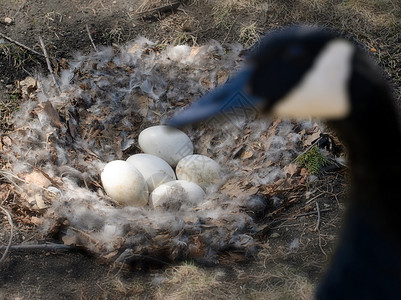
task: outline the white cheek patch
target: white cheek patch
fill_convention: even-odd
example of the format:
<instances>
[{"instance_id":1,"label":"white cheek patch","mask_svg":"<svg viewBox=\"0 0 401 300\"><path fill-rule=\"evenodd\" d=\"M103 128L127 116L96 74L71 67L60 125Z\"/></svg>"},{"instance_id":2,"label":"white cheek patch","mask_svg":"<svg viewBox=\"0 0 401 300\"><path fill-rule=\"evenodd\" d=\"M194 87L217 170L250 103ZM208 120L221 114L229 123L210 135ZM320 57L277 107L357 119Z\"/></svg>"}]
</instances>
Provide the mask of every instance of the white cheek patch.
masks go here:
<instances>
[{"instance_id":1,"label":"white cheek patch","mask_svg":"<svg viewBox=\"0 0 401 300\"><path fill-rule=\"evenodd\" d=\"M351 72L351 61L354 50L353 46L348 42L344 40L335 40L328 44L317 58L312 67L305 75L298 85L293 88L283 99L279 100L273 108L273 113L279 116L297 118L305 118L312 117L330 119L337 119L346 117L349 113L351 108L347 89L347 85Z\"/></svg>"}]
</instances>

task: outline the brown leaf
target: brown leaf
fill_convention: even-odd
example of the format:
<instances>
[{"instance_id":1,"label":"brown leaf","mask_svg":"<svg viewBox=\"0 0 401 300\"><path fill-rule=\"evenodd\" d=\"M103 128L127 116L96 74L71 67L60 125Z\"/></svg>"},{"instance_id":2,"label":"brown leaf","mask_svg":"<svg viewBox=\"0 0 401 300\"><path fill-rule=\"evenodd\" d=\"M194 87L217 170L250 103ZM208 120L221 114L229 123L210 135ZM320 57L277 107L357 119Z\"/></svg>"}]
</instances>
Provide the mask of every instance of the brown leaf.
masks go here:
<instances>
[{"instance_id":1,"label":"brown leaf","mask_svg":"<svg viewBox=\"0 0 401 300\"><path fill-rule=\"evenodd\" d=\"M116 251L111 252L101 257L104 259L109 260L114 257L118 254L118 253L117 249Z\"/></svg>"},{"instance_id":2,"label":"brown leaf","mask_svg":"<svg viewBox=\"0 0 401 300\"><path fill-rule=\"evenodd\" d=\"M46 208L48 207L45 203L43 198L42 195L38 194L35 194L34 198L35 198L36 203L37 207L41 210Z\"/></svg>"},{"instance_id":3,"label":"brown leaf","mask_svg":"<svg viewBox=\"0 0 401 300\"><path fill-rule=\"evenodd\" d=\"M31 77L28 77L23 80L19 82L19 86L21 87L22 95L27 95L29 96L32 92L36 90L39 84L35 78Z\"/></svg>"},{"instance_id":4,"label":"brown leaf","mask_svg":"<svg viewBox=\"0 0 401 300\"><path fill-rule=\"evenodd\" d=\"M189 257L192 258L200 258L205 256L205 250L203 244L200 242L199 237L200 236L194 236L193 239L193 244L192 242L189 246Z\"/></svg>"},{"instance_id":5,"label":"brown leaf","mask_svg":"<svg viewBox=\"0 0 401 300\"><path fill-rule=\"evenodd\" d=\"M44 188L49 186L51 185L51 181L41 172L37 170L33 171L34 172L24 174L24 180L28 182Z\"/></svg>"},{"instance_id":6,"label":"brown leaf","mask_svg":"<svg viewBox=\"0 0 401 300\"><path fill-rule=\"evenodd\" d=\"M231 261L240 262L242 262L247 261L247 260L244 255L235 253L234 252L230 252L228 253L231 259Z\"/></svg>"},{"instance_id":7,"label":"brown leaf","mask_svg":"<svg viewBox=\"0 0 401 300\"><path fill-rule=\"evenodd\" d=\"M221 191L226 194L233 197L243 194L243 190L239 184L238 183L236 179L228 181L226 184L225 184L222 186Z\"/></svg>"},{"instance_id":8,"label":"brown leaf","mask_svg":"<svg viewBox=\"0 0 401 300\"><path fill-rule=\"evenodd\" d=\"M135 99L139 107L139 114L143 117L147 117L148 112L149 108L150 105L153 104L153 99L144 95L141 95Z\"/></svg>"},{"instance_id":9,"label":"brown leaf","mask_svg":"<svg viewBox=\"0 0 401 300\"><path fill-rule=\"evenodd\" d=\"M297 168L298 169L296 164L290 163L288 166L284 167L284 173L285 175L289 174L291 178L294 174L298 173L297 172Z\"/></svg>"},{"instance_id":10,"label":"brown leaf","mask_svg":"<svg viewBox=\"0 0 401 300\"><path fill-rule=\"evenodd\" d=\"M315 132L307 137L304 142L304 146L308 147L308 146L312 145L312 143L320 137L321 133L321 131L319 130L316 132Z\"/></svg>"},{"instance_id":11,"label":"brown leaf","mask_svg":"<svg viewBox=\"0 0 401 300\"><path fill-rule=\"evenodd\" d=\"M255 154L253 153L255 152L246 150L244 151L243 151L241 155L241 159L246 159L250 158Z\"/></svg>"},{"instance_id":12,"label":"brown leaf","mask_svg":"<svg viewBox=\"0 0 401 300\"><path fill-rule=\"evenodd\" d=\"M46 101L39 104L39 110L37 110L37 113L44 112L50 119L50 124L55 127L59 128L63 128L64 127L62 123L60 122L60 118L58 113L51 103L50 101Z\"/></svg>"},{"instance_id":13,"label":"brown leaf","mask_svg":"<svg viewBox=\"0 0 401 300\"><path fill-rule=\"evenodd\" d=\"M259 190L259 187L253 186L247 189L246 190L246 194L248 195L252 195L256 194Z\"/></svg>"},{"instance_id":14,"label":"brown leaf","mask_svg":"<svg viewBox=\"0 0 401 300\"><path fill-rule=\"evenodd\" d=\"M12 145L12 141L8 136L4 136L2 139L2 143L10 147Z\"/></svg>"},{"instance_id":15,"label":"brown leaf","mask_svg":"<svg viewBox=\"0 0 401 300\"><path fill-rule=\"evenodd\" d=\"M197 144L200 152L198 153L207 156L209 155L208 151L211 147L211 142L214 137L214 135L213 134L209 132L205 132L200 138Z\"/></svg>"},{"instance_id":16,"label":"brown leaf","mask_svg":"<svg viewBox=\"0 0 401 300\"><path fill-rule=\"evenodd\" d=\"M202 47L192 47L190 53L190 57L195 57L199 52L201 48Z\"/></svg>"},{"instance_id":17,"label":"brown leaf","mask_svg":"<svg viewBox=\"0 0 401 300\"><path fill-rule=\"evenodd\" d=\"M71 236L67 235L62 237L62 240L64 244L69 246L74 245L78 244L77 243L77 237L75 236Z\"/></svg>"},{"instance_id":18,"label":"brown leaf","mask_svg":"<svg viewBox=\"0 0 401 300\"><path fill-rule=\"evenodd\" d=\"M221 85L227 82L230 73L226 70L219 70L217 76L218 77L217 82L218 85Z\"/></svg>"},{"instance_id":19,"label":"brown leaf","mask_svg":"<svg viewBox=\"0 0 401 300\"><path fill-rule=\"evenodd\" d=\"M272 143L275 136L276 136L277 130L278 125L282 122L281 119L276 119L273 123L269 128L267 134L267 136L265 148L267 150L270 148L271 144Z\"/></svg>"},{"instance_id":20,"label":"brown leaf","mask_svg":"<svg viewBox=\"0 0 401 300\"><path fill-rule=\"evenodd\" d=\"M44 220L43 218L39 218L34 216L32 216L30 220L31 223L37 226L41 225L42 224Z\"/></svg>"}]
</instances>

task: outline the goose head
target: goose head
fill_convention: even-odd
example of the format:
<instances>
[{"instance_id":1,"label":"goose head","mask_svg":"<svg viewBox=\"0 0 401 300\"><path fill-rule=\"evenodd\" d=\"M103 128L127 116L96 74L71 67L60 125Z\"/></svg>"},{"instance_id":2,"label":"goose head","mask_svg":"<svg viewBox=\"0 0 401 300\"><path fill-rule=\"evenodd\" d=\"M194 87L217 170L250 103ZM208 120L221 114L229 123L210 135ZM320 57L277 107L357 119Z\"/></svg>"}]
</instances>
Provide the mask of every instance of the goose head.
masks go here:
<instances>
[{"instance_id":1,"label":"goose head","mask_svg":"<svg viewBox=\"0 0 401 300\"><path fill-rule=\"evenodd\" d=\"M378 102L359 99L371 93L373 88L389 98L385 83L375 65L362 50L349 41L329 30L315 27L294 26L274 31L267 35L257 44L253 48L244 69L237 74L224 85L207 94L196 102L188 109L176 115L168 121L171 126L179 127L204 120L217 114L221 114L237 109L246 109L246 106L251 106L261 112L265 112L280 117L303 118L317 118L329 121L340 121L359 114L358 110L370 109L377 112L375 106ZM369 112L362 111L362 116L369 116Z\"/></svg>"},{"instance_id":2,"label":"goose head","mask_svg":"<svg viewBox=\"0 0 401 300\"><path fill-rule=\"evenodd\" d=\"M280 117L301 118L316 118L326 121L333 128L348 147L351 173L351 192L342 232L330 265L318 288L317 299L401 299L401 199L399 189L401 178L401 137L398 118L387 84L380 70L360 47L329 30L310 27L298 26L281 29L270 33L254 46L245 67L226 83L201 98L184 111L179 112L169 120L169 124L178 127L197 122L216 115L251 106L261 112Z\"/></svg>"},{"instance_id":3,"label":"goose head","mask_svg":"<svg viewBox=\"0 0 401 300\"><path fill-rule=\"evenodd\" d=\"M368 55L356 44L327 29L303 26L293 26L274 31L267 35L253 47L244 68L226 83L202 97L187 109L178 113L168 121L169 125L179 127L205 120L216 115L227 114L227 120L233 110L246 110L250 106L259 112L279 117L302 118L316 118L328 122L348 146L350 161L355 170L353 174L362 173L371 173L372 168L379 174L389 167L383 161L373 160L367 164L372 154L380 150L381 144L376 141L384 132L391 137L394 147L401 150L401 139L397 114L386 82L383 78L382 72ZM373 121L378 115L386 119L383 124ZM394 162L401 162L396 151L392 151Z\"/></svg>"}]
</instances>

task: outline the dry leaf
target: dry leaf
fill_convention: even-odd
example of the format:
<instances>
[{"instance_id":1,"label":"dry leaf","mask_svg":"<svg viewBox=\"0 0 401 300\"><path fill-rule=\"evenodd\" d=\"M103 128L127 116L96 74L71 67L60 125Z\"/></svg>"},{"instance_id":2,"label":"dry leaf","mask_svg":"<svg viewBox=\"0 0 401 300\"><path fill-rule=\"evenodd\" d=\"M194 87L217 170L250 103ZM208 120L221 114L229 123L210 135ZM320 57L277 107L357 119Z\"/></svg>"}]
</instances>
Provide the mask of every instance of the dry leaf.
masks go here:
<instances>
[{"instance_id":1,"label":"dry leaf","mask_svg":"<svg viewBox=\"0 0 401 300\"><path fill-rule=\"evenodd\" d=\"M247 159L252 157L254 153L255 152L246 150L244 151L243 151L241 155L241 159Z\"/></svg>"},{"instance_id":2,"label":"dry leaf","mask_svg":"<svg viewBox=\"0 0 401 300\"><path fill-rule=\"evenodd\" d=\"M28 182L44 188L45 188L51 185L51 184L50 180L45 177L41 172L35 170L34 172L28 173L24 175L24 180Z\"/></svg>"},{"instance_id":3,"label":"dry leaf","mask_svg":"<svg viewBox=\"0 0 401 300\"><path fill-rule=\"evenodd\" d=\"M59 128L63 128L64 127L62 123L60 122L60 118L58 113L51 103L50 101L46 101L39 104L39 109L35 110L38 115L42 112L43 112L48 116L50 120L50 124L55 127Z\"/></svg>"},{"instance_id":4,"label":"dry leaf","mask_svg":"<svg viewBox=\"0 0 401 300\"><path fill-rule=\"evenodd\" d=\"M192 47L190 53L190 57L192 57L196 56L199 52L201 48L202 47Z\"/></svg>"},{"instance_id":5,"label":"dry leaf","mask_svg":"<svg viewBox=\"0 0 401 300\"><path fill-rule=\"evenodd\" d=\"M136 98L136 103L138 104L139 108L138 113L143 117L147 117L149 108L149 105L153 104L153 99L144 95L140 95L140 96Z\"/></svg>"},{"instance_id":6,"label":"dry leaf","mask_svg":"<svg viewBox=\"0 0 401 300\"><path fill-rule=\"evenodd\" d=\"M219 70L217 76L218 77L217 80L217 84L220 85L221 85L227 82L230 73L226 70Z\"/></svg>"},{"instance_id":7,"label":"dry leaf","mask_svg":"<svg viewBox=\"0 0 401 300\"><path fill-rule=\"evenodd\" d=\"M77 244L77 237L75 236L71 236L65 235L67 236L63 236L62 239L63 243L68 246L75 245Z\"/></svg>"},{"instance_id":8,"label":"dry leaf","mask_svg":"<svg viewBox=\"0 0 401 300\"><path fill-rule=\"evenodd\" d=\"M22 95L27 95L29 96L38 86L39 88L39 83L35 78L31 77L28 77L23 80L19 82L19 86L21 87Z\"/></svg>"},{"instance_id":9,"label":"dry leaf","mask_svg":"<svg viewBox=\"0 0 401 300\"><path fill-rule=\"evenodd\" d=\"M44 209L48 207L45 203L43 199L42 195L38 194L35 194L35 200L36 204L39 209Z\"/></svg>"},{"instance_id":10,"label":"dry leaf","mask_svg":"<svg viewBox=\"0 0 401 300\"><path fill-rule=\"evenodd\" d=\"M246 257L244 255L235 253L234 252L230 252L228 253L230 257L230 261L241 262L247 261Z\"/></svg>"},{"instance_id":11,"label":"dry leaf","mask_svg":"<svg viewBox=\"0 0 401 300\"><path fill-rule=\"evenodd\" d=\"M197 144L200 152L199 153L203 155L208 156L209 155L208 150L209 150L211 146L211 142L214 137L215 136L210 133L204 133L200 138Z\"/></svg>"},{"instance_id":12,"label":"dry leaf","mask_svg":"<svg viewBox=\"0 0 401 300\"><path fill-rule=\"evenodd\" d=\"M111 252L106 255L103 256L104 259L108 260L114 257L118 254L118 253L117 249L116 251Z\"/></svg>"},{"instance_id":13,"label":"dry leaf","mask_svg":"<svg viewBox=\"0 0 401 300\"><path fill-rule=\"evenodd\" d=\"M284 167L284 173L285 175L289 174L291 178L295 173L296 175L297 169L298 169L296 164L290 163L288 166Z\"/></svg>"},{"instance_id":14,"label":"dry leaf","mask_svg":"<svg viewBox=\"0 0 401 300\"><path fill-rule=\"evenodd\" d=\"M307 137L304 142L304 146L308 147L308 146L312 145L312 143L320 137L321 133L321 131L319 130L316 132L315 132Z\"/></svg>"},{"instance_id":15,"label":"dry leaf","mask_svg":"<svg viewBox=\"0 0 401 300\"><path fill-rule=\"evenodd\" d=\"M5 146L6 145L10 147L12 144L12 140L7 136L5 136L2 138L2 142Z\"/></svg>"},{"instance_id":16,"label":"dry leaf","mask_svg":"<svg viewBox=\"0 0 401 300\"><path fill-rule=\"evenodd\" d=\"M32 216L30 220L31 223L37 226L41 225L42 224L44 220L43 218L39 218L34 216Z\"/></svg>"},{"instance_id":17,"label":"dry leaf","mask_svg":"<svg viewBox=\"0 0 401 300\"><path fill-rule=\"evenodd\" d=\"M243 194L243 190L240 186L236 180L232 180L230 181L229 181L225 184L222 186L221 191L226 194L233 197L236 197L242 194Z\"/></svg>"},{"instance_id":18,"label":"dry leaf","mask_svg":"<svg viewBox=\"0 0 401 300\"><path fill-rule=\"evenodd\" d=\"M259 191L259 187L253 186L247 189L246 190L246 194L249 195L254 195Z\"/></svg>"}]
</instances>

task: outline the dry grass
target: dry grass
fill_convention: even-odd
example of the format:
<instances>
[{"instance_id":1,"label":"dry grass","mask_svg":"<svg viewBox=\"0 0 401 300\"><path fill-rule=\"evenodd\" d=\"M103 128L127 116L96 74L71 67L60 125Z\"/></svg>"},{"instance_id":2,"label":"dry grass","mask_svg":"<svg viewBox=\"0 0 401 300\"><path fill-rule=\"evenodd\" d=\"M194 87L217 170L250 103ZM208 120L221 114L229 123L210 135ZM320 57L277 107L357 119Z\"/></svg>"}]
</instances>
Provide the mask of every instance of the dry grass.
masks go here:
<instances>
[{"instance_id":1,"label":"dry grass","mask_svg":"<svg viewBox=\"0 0 401 300\"><path fill-rule=\"evenodd\" d=\"M249 296L250 299L262 299L279 300L283 299L294 300L307 300L312 299L313 296L314 286L307 278L295 270L283 264L279 264L270 269L265 272L254 275L247 280L254 282L252 283L260 288L251 290L250 289ZM266 287L263 289L260 287Z\"/></svg>"},{"instance_id":2,"label":"dry grass","mask_svg":"<svg viewBox=\"0 0 401 300\"><path fill-rule=\"evenodd\" d=\"M224 41L228 39L230 35L235 36L237 40L243 43L246 47L250 46L259 39L259 33L261 29L260 24L257 20L263 20L267 10L268 10L268 3L258 0L245 1L241 0L224 0L222 1L212 1L212 7L213 17L216 27L226 31L226 35Z\"/></svg>"},{"instance_id":3,"label":"dry grass","mask_svg":"<svg viewBox=\"0 0 401 300\"><path fill-rule=\"evenodd\" d=\"M0 131L6 131L10 129L10 121L14 112L18 109L20 101L20 96L18 91L17 89L8 94L8 98L4 97L0 103Z\"/></svg>"},{"instance_id":4,"label":"dry grass","mask_svg":"<svg viewBox=\"0 0 401 300\"><path fill-rule=\"evenodd\" d=\"M225 285L221 282L217 280L218 274L214 275L190 263L185 263L180 266L170 268L165 271L165 279L162 286L159 289L156 295L156 299L166 299L170 300L181 299L183 300L188 299L223 299L229 289L228 285Z\"/></svg>"},{"instance_id":5,"label":"dry grass","mask_svg":"<svg viewBox=\"0 0 401 300\"><path fill-rule=\"evenodd\" d=\"M260 35L259 35L257 27L256 22L254 22L249 25L245 25L241 27L239 34L239 41L247 48L251 46L259 40Z\"/></svg>"},{"instance_id":6,"label":"dry grass","mask_svg":"<svg viewBox=\"0 0 401 300\"><path fill-rule=\"evenodd\" d=\"M286 265L282 264L272 265L267 268L256 266L245 270L239 267L230 272L223 269L203 269L190 263L186 263L180 266L167 269L164 274L165 278L155 295L155 299L256 299L283 299L306 300L312 298L314 286L301 272Z\"/></svg>"},{"instance_id":7,"label":"dry grass","mask_svg":"<svg viewBox=\"0 0 401 300\"><path fill-rule=\"evenodd\" d=\"M258 1L230 0L222 0L220 1L209 1L213 7L213 15L216 26L222 30L226 31L224 41L239 41L247 47L255 41L264 32L274 28L296 23L314 24L333 28L358 41L368 50L373 49L372 53L385 69L395 82L396 96L401 103L401 69L399 65L401 58L401 46L398 39L401 31L401 2L393 0L358 0L336 1L312 0L291 1L287 0Z\"/></svg>"}]
</instances>

